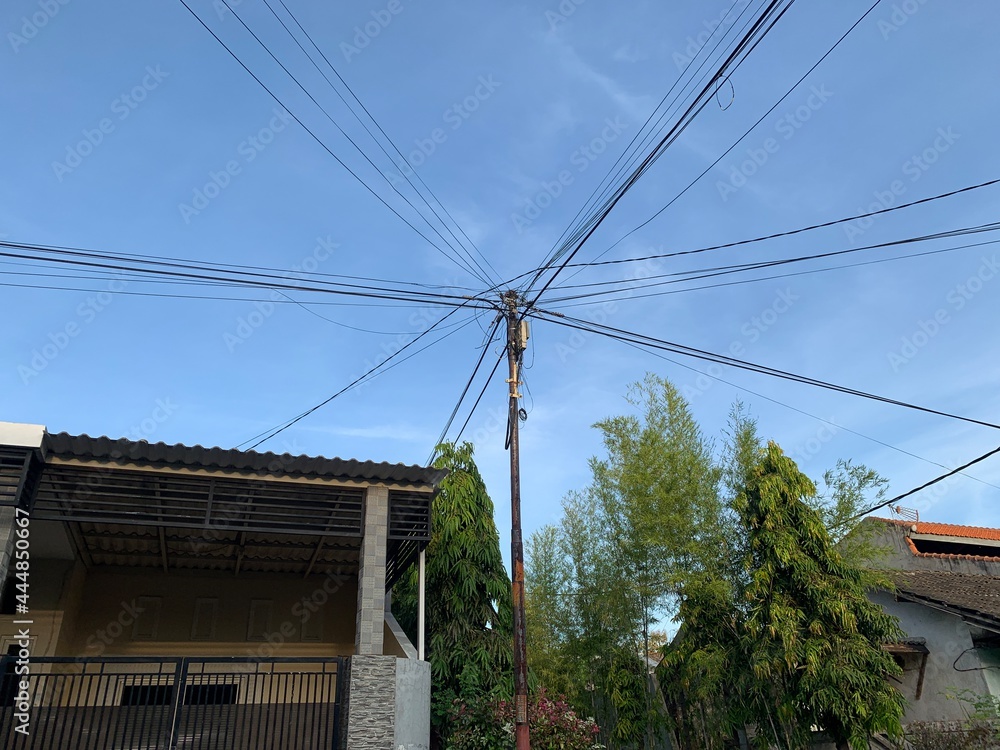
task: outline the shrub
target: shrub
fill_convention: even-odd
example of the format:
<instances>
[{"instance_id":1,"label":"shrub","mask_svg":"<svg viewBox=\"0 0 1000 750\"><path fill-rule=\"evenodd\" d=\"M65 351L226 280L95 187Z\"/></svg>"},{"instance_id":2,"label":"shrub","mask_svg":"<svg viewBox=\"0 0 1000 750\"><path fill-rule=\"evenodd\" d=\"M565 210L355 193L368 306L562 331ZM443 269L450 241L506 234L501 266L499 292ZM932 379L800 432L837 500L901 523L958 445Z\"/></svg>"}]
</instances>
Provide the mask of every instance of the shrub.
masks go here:
<instances>
[{"instance_id":1,"label":"shrub","mask_svg":"<svg viewBox=\"0 0 1000 750\"><path fill-rule=\"evenodd\" d=\"M905 728L905 739L908 746L914 750L1000 750L1000 746L995 728L988 722L980 720L972 720L956 725L943 725L939 722L916 722L908 724Z\"/></svg>"},{"instance_id":2,"label":"shrub","mask_svg":"<svg viewBox=\"0 0 1000 750\"><path fill-rule=\"evenodd\" d=\"M514 746L514 707L510 700L483 700L470 704L457 700L453 703L450 718L450 733L446 747L450 750L512 750ZM552 699L543 691L529 702L528 709L529 728L533 750L600 750L604 747L597 742L600 730L595 720L580 718L563 698Z\"/></svg>"}]
</instances>

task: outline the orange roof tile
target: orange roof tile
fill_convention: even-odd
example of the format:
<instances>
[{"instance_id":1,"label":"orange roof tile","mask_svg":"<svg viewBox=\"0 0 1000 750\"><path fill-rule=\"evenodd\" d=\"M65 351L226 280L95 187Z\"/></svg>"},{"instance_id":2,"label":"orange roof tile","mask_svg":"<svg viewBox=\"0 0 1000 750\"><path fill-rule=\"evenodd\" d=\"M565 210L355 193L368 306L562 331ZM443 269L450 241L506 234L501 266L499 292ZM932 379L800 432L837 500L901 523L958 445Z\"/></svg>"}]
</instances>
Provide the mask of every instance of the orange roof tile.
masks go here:
<instances>
[{"instance_id":1,"label":"orange roof tile","mask_svg":"<svg viewBox=\"0 0 1000 750\"><path fill-rule=\"evenodd\" d=\"M943 536L1000 541L1000 529L929 522L913 522L895 519L876 518L877 520L907 527L916 526L916 533Z\"/></svg>"}]
</instances>

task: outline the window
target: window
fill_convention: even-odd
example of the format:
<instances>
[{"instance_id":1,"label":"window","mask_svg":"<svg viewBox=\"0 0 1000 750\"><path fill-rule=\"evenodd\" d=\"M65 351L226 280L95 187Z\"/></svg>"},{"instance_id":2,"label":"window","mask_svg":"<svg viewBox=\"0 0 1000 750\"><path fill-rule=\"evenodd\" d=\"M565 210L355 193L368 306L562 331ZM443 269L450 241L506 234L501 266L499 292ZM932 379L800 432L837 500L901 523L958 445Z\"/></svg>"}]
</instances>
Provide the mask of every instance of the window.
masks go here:
<instances>
[{"instance_id":1,"label":"window","mask_svg":"<svg viewBox=\"0 0 1000 750\"><path fill-rule=\"evenodd\" d=\"M218 599L212 598L197 598L195 604L191 635L191 640L204 641L214 640L216 636L216 625L218 606Z\"/></svg>"},{"instance_id":2,"label":"window","mask_svg":"<svg viewBox=\"0 0 1000 750\"><path fill-rule=\"evenodd\" d=\"M271 624L272 600L252 600L251 603L248 623L247 640L265 640L269 633Z\"/></svg>"},{"instance_id":3,"label":"window","mask_svg":"<svg viewBox=\"0 0 1000 750\"><path fill-rule=\"evenodd\" d=\"M160 597L140 596L135 601L136 616L133 624L132 639L137 640L149 641L156 640L159 626L162 599Z\"/></svg>"},{"instance_id":4,"label":"window","mask_svg":"<svg viewBox=\"0 0 1000 750\"><path fill-rule=\"evenodd\" d=\"M121 706L154 706L171 705L173 698L174 686L165 684L141 684L123 686L120 702Z\"/></svg>"},{"instance_id":5,"label":"window","mask_svg":"<svg viewBox=\"0 0 1000 750\"><path fill-rule=\"evenodd\" d=\"M238 686L230 683L217 684L193 685L186 687L184 698L184 705L227 705L236 703L238 695Z\"/></svg>"}]
</instances>

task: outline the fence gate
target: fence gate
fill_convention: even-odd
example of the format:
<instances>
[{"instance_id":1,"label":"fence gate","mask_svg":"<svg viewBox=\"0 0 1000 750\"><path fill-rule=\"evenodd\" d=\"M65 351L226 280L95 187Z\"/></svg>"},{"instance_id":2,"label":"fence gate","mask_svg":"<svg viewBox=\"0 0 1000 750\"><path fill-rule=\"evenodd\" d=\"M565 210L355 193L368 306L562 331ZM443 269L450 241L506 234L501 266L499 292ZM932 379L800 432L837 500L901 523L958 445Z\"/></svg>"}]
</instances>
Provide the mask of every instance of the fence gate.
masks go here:
<instances>
[{"instance_id":1,"label":"fence gate","mask_svg":"<svg viewBox=\"0 0 1000 750\"><path fill-rule=\"evenodd\" d=\"M260 658L248 657L184 658L141 657L67 658L57 657L31 658L28 676L17 675L15 657L5 656L0 659L0 747L21 750L329 750L337 749L343 664L342 658ZM23 708L28 707L25 735Z\"/></svg>"}]
</instances>

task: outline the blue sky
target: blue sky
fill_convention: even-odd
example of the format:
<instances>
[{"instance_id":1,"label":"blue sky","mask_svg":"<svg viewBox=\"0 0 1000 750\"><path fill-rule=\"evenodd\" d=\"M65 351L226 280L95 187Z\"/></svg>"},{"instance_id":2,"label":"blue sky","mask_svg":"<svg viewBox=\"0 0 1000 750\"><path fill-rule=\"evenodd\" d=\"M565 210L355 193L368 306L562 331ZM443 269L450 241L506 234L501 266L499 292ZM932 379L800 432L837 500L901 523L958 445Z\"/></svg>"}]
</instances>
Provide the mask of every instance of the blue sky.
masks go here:
<instances>
[{"instance_id":1,"label":"blue sky","mask_svg":"<svg viewBox=\"0 0 1000 750\"><path fill-rule=\"evenodd\" d=\"M402 214L409 209L220 3L192 0L194 10L283 101L278 106L178 2L11 0L0 10L0 91L6 115L0 140L0 233L4 239L251 266L385 278L482 290L483 284L438 252L381 204L285 113L291 111ZM289 7L503 279L536 268L718 20L747 6L729 2L422 2L403 0L333 4L288 0ZM114 279L50 279L24 272L68 273L1 264L5 284L76 286L87 291L0 286L0 419L44 424L51 430L231 447L325 399L442 317L441 308L342 305L338 298L292 295L300 304L269 304L266 293L210 289L242 301L156 298L126 292L207 293L203 290ZM1000 8L986 0L882 2L798 88L675 204L604 256L604 260L703 247L806 226L995 179L998 174L995 28ZM752 361L984 421L998 421L996 321L1000 312L1000 277L995 244L929 256L563 310L587 319L723 353L734 349ZM587 458L601 449L594 421L625 411L624 390L648 370L670 378L686 393L707 435L719 437L732 401L742 399L758 418L763 435L776 440L815 478L843 457L867 464L888 478L895 495L997 446L996 430L738 371L711 371L730 385L606 339L539 322L532 330L522 454L525 531L559 518L561 497L588 482ZM870 2L797 2L681 137L627 195L577 258L591 260L669 201L763 115L869 7ZM271 450L414 463L425 461L478 357L490 314L465 320L447 339L325 407L263 446ZM561 276L556 286L837 250L990 222L1000 189L988 188L853 225L637 267L607 265ZM1000 525L1000 462L995 461L907 502L932 521ZM466 430L493 496L505 546L509 516L502 418L506 387L499 373ZM232 5L352 137L361 129L259 0ZM809 269L993 239L983 236L862 253ZM370 141L358 141L371 157L381 156Z\"/></svg>"}]
</instances>

